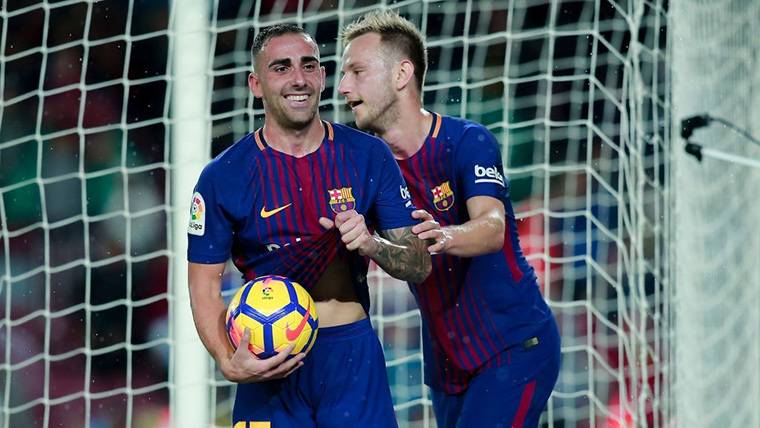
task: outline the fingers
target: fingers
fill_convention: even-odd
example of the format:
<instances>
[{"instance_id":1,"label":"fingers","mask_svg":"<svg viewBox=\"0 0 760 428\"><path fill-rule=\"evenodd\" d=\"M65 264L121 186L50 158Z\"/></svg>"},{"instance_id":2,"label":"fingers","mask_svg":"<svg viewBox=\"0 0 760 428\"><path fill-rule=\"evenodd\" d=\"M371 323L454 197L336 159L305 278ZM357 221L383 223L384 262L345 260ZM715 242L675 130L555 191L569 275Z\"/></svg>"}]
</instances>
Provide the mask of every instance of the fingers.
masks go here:
<instances>
[{"instance_id":1,"label":"fingers","mask_svg":"<svg viewBox=\"0 0 760 428\"><path fill-rule=\"evenodd\" d=\"M416 219L421 219L419 220L426 221L433 220L433 218L431 214L426 211L422 209L419 209L412 212L412 217Z\"/></svg>"},{"instance_id":2,"label":"fingers","mask_svg":"<svg viewBox=\"0 0 760 428\"><path fill-rule=\"evenodd\" d=\"M360 245L363 240L361 238L364 230L358 228L354 228L343 234L341 238L343 242L348 250L354 250Z\"/></svg>"},{"instance_id":3,"label":"fingers","mask_svg":"<svg viewBox=\"0 0 760 428\"><path fill-rule=\"evenodd\" d=\"M442 252L445 250L445 244L446 236L441 229L432 229L418 234L417 237L422 240L428 241L429 246L427 251L431 254L434 254Z\"/></svg>"},{"instance_id":4,"label":"fingers","mask_svg":"<svg viewBox=\"0 0 760 428\"><path fill-rule=\"evenodd\" d=\"M304 363L299 359L296 365L282 376L283 378L288 376L296 370L304 365ZM295 360L298 356L297 356L292 359L291 360L291 361ZM300 354L298 355L303 355L305 358L305 354ZM301 360L303 358L302 356Z\"/></svg>"},{"instance_id":5,"label":"fingers","mask_svg":"<svg viewBox=\"0 0 760 428\"><path fill-rule=\"evenodd\" d=\"M364 224L364 217L355 212L354 211L355 215L343 217L340 213L336 217L336 226L339 230L342 235L344 235L358 226Z\"/></svg>"},{"instance_id":6,"label":"fingers","mask_svg":"<svg viewBox=\"0 0 760 428\"><path fill-rule=\"evenodd\" d=\"M445 248L445 243L446 242L442 241L440 242L436 242L435 244L428 247L428 252L432 255L438 254L444 252Z\"/></svg>"},{"instance_id":7,"label":"fingers","mask_svg":"<svg viewBox=\"0 0 760 428\"><path fill-rule=\"evenodd\" d=\"M335 223L336 227L340 228L345 222L360 215L354 210L347 211L343 211L335 215Z\"/></svg>"},{"instance_id":8,"label":"fingers","mask_svg":"<svg viewBox=\"0 0 760 428\"><path fill-rule=\"evenodd\" d=\"M301 361L305 358L305 353L300 353L287 360L279 365L269 372L267 374L268 377L273 378L283 378L287 376L305 364Z\"/></svg>"},{"instance_id":9,"label":"fingers","mask_svg":"<svg viewBox=\"0 0 760 428\"><path fill-rule=\"evenodd\" d=\"M249 347L251 335L250 329L246 327L235 351L233 354L239 357L243 357L249 353Z\"/></svg>"},{"instance_id":10,"label":"fingers","mask_svg":"<svg viewBox=\"0 0 760 428\"><path fill-rule=\"evenodd\" d=\"M371 238L371 236L365 222L364 216L353 210L337 214L335 220L335 224L338 228L341 234L341 238L347 249L351 251L357 250L364 251L369 251L368 242Z\"/></svg>"},{"instance_id":11,"label":"fingers","mask_svg":"<svg viewBox=\"0 0 760 428\"><path fill-rule=\"evenodd\" d=\"M295 343L291 343L285 348L273 356L264 360L260 360L264 363L260 367L262 371L270 371L276 368L285 361L295 347Z\"/></svg>"},{"instance_id":12,"label":"fingers","mask_svg":"<svg viewBox=\"0 0 760 428\"><path fill-rule=\"evenodd\" d=\"M335 228L335 223L331 220L327 218L323 217L320 217L318 221L319 223L323 228L328 230L333 228L334 226Z\"/></svg>"},{"instance_id":13,"label":"fingers","mask_svg":"<svg viewBox=\"0 0 760 428\"><path fill-rule=\"evenodd\" d=\"M419 235L424 232L432 230L440 229L440 224L436 221L430 220L418 224L412 227L411 229L414 234Z\"/></svg>"},{"instance_id":14,"label":"fingers","mask_svg":"<svg viewBox=\"0 0 760 428\"><path fill-rule=\"evenodd\" d=\"M340 228L346 221L360 215L354 210L337 213L333 221L324 217L320 217L318 221L321 226L326 229L330 229L334 227Z\"/></svg>"},{"instance_id":15,"label":"fingers","mask_svg":"<svg viewBox=\"0 0 760 428\"><path fill-rule=\"evenodd\" d=\"M232 381L245 383L250 382L260 382L285 377L303 365L302 359L306 357L304 353L300 353L288 359L295 346L293 342L270 358L264 359L259 359L252 353L248 350L251 335L250 329L246 329L242 336L238 347L230 360L232 376L225 376Z\"/></svg>"},{"instance_id":16,"label":"fingers","mask_svg":"<svg viewBox=\"0 0 760 428\"><path fill-rule=\"evenodd\" d=\"M363 233L367 232L366 226L364 222L363 216L358 215L350 218L344 222L339 226L339 230L342 236L342 239L345 244L348 244L360 237Z\"/></svg>"},{"instance_id":17,"label":"fingers","mask_svg":"<svg viewBox=\"0 0 760 428\"><path fill-rule=\"evenodd\" d=\"M433 229L417 234L417 238L424 240L429 240L438 241L438 238L442 236L440 229Z\"/></svg>"}]
</instances>

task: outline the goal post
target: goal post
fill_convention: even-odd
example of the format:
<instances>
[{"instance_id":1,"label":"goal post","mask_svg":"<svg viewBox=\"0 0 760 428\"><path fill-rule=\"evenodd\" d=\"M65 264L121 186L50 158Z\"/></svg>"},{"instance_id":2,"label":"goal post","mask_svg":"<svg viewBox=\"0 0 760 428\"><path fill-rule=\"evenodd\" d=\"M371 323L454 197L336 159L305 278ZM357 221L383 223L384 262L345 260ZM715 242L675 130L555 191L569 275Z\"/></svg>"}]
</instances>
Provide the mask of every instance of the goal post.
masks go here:
<instances>
[{"instance_id":1,"label":"goal post","mask_svg":"<svg viewBox=\"0 0 760 428\"><path fill-rule=\"evenodd\" d=\"M194 185L202 169L210 159L210 138L208 116L210 93L209 85L210 53L209 6L206 0L185 0L180 3L172 2L169 22L171 79L168 91L171 95L171 165L172 239L169 245L173 252L171 276L169 282L172 297L169 307L169 318L171 322L171 334L174 340L170 371L170 380L173 387L170 404L172 425L179 427L197 426L201 420L205 426L210 422L210 377L213 373L208 355L197 334L193 320L189 296L187 268L187 229Z\"/></svg>"}]
</instances>

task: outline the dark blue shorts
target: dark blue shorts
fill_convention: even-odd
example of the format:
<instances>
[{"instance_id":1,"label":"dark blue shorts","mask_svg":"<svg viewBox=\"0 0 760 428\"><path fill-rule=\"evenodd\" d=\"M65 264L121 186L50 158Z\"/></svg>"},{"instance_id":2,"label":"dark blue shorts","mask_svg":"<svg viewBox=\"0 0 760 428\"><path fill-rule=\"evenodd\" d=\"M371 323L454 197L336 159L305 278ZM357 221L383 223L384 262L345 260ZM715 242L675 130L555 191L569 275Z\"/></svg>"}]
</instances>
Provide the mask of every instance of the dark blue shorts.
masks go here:
<instances>
[{"instance_id":1,"label":"dark blue shorts","mask_svg":"<svg viewBox=\"0 0 760 428\"><path fill-rule=\"evenodd\" d=\"M535 341L531 340L511 347L503 352L501 360L503 365L485 369L472 378L468 387L462 394L447 394L436 389L432 390L433 405L438 428L457 428L474 427L505 428L536 427L558 377L560 364L560 338L556 323L552 320L542 331L536 334L537 344L530 346Z\"/></svg>"},{"instance_id":2,"label":"dark blue shorts","mask_svg":"<svg viewBox=\"0 0 760 428\"><path fill-rule=\"evenodd\" d=\"M278 428L339 427L397 427L386 370L382 347L368 318L351 324L319 329L315 344L305 359L303 366L284 379L259 383L239 384L233 411L233 425L248 422L242 426L250 426ZM260 422L254 426L251 422Z\"/></svg>"}]
</instances>

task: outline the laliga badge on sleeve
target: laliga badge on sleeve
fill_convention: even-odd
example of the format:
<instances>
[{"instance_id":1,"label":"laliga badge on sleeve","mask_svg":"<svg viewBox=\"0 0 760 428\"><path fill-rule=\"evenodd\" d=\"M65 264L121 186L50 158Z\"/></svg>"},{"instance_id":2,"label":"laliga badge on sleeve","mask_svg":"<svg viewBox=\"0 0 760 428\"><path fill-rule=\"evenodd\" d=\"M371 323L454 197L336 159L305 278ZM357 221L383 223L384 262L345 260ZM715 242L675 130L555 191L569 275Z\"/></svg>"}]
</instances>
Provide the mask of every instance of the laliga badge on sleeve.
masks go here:
<instances>
[{"instance_id":1,"label":"laliga badge on sleeve","mask_svg":"<svg viewBox=\"0 0 760 428\"><path fill-rule=\"evenodd\" d=\"M193 195L191 208L190 219L188 227L188 234L199 236L203 236L205 229L205 214L206 210L205 203L202 196L199 192L195 192Z\"/></svg>"}]
</instances>

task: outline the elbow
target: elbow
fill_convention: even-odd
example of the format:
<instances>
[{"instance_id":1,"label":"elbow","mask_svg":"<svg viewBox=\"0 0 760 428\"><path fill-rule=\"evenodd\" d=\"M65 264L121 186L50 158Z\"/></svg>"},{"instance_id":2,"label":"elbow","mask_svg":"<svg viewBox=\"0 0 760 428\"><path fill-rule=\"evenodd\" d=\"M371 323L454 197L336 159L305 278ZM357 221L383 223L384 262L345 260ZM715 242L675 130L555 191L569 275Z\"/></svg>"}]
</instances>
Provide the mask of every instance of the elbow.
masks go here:
<instances>
[{"instance_id":1,"label":"elbow","mask_svg":"<svg viewBox=\"0 0 760 428\"><path fill-rule=\"evenodd\" d=\"M502 250L504 246L504 241L505 239L503 231L501 234L493 236L488 243L487 251L490 253L497 252Z\"/></svg>"},{"instance_id":2,"label":"elbow","mask_svg":"<svg viewBox=\"0 0 760 428\"><path fill-rule=\"evenodd\" d=\"M488 253L492 253L500 251L503 249L505 241L505 222L502 218L497 221L492 223L492 230L487 239L484 240L485 246L485 251Z\"/></svg>"}]
</instances>

